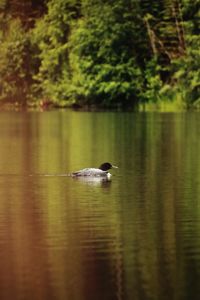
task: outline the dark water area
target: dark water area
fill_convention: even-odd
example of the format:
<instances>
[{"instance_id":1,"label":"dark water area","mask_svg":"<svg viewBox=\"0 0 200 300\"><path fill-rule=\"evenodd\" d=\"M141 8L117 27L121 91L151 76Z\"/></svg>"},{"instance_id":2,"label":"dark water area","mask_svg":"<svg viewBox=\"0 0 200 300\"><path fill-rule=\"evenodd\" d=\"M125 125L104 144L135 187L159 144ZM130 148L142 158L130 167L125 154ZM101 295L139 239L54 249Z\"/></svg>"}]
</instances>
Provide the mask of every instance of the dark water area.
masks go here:
<instances>
[{"instance_id":1,"label":"dark water area","mask_svg":"<svg viewBox=\"0 0 200 300\"><path fill-rule=\"evenodd\" d=\"M194 300L200 298L200 113L132 113L51 111L53 112L0 112L0 299L51 300L106 300L187 299ZM70 172L86 167L97 167L104 161L109 161L120 168L111 170L113 175L110 181L76 179L68 176Z\"/></svg>"}]
</instances>

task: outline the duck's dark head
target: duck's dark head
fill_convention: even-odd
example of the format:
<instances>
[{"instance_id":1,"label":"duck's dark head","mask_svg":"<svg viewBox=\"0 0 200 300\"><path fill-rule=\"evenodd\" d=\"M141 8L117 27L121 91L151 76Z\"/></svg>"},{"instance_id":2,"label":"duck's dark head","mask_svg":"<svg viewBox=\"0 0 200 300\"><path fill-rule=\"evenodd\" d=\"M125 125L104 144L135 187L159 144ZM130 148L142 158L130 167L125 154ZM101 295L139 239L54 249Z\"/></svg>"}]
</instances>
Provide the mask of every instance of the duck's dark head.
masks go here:
<instances>
[{"instance_id":1,"label":"duck's dark head","mask_svg":"<svg viewBox=\"0 0 200 300\"><path fill-rule=\"evenodd\" d=\"M114 166L108 162L101 164L99 168L100 169L103 171L107 171L112 168L119 168L116 166Z\"/></svg>"}]
</instances>

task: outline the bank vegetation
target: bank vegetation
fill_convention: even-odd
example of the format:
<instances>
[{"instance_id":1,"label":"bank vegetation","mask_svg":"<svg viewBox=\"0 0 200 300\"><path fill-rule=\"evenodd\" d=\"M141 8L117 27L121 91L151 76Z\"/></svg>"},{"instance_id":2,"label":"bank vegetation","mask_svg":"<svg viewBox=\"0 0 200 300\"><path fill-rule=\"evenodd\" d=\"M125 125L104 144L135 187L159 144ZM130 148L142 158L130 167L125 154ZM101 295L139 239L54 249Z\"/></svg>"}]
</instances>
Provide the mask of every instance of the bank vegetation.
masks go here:
<instances>
[{"instance_id":1,"label":"bank vegetation","mask_svg":"<svg viewBox=\"0 0 200 300\"><path fill-rule=\"evenodd\" d=\"M45 108L50 106L63 107L92 108L145 109L183 109L198 108L200 104L200 0L95 0L0 0L0 104L9 103L23 107L32 106L39 106Z\"/></svg>"}]
</instances>

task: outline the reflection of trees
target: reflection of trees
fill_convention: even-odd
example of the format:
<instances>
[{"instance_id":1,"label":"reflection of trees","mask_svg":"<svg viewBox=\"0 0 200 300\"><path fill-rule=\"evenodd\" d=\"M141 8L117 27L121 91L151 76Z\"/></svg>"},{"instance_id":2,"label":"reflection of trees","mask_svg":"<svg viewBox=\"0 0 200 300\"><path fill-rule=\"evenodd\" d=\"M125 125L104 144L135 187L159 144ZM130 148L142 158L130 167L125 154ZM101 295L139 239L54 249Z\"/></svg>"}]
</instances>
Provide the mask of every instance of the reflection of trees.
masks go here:
<instances>
[{"instance_id":1,"label":"reflection of trees","mask_svg":"<svg viewBox=\"0 0 200 300\"><path fill-rule=\"evenodd\" d=\"M155 115L151 114L138 117L136 124L141 127L135 130L136 134L132 136L132 141L129 145L133 160L133 173L129 187L128 194L133 195L131 201L124 198L123 216L125 247L124 261L125 265L127 299L131 299L134 294L136 299L169 299L174 297L181 298L183 294L192 293L190 285L194 287L197 296L199 290L197 282L200 274L197 267L198 257L193 254L193 269L191 266L190 249L199 249L198 211L197 203L191 201L198 195L198 185L195 178L199 178L200 167L195 168L195 160L198 155L200 143L196 143L195 149L191 146L197 133L190 134L189 120L182 115ZM127 189L127 183L123 182L119 190L123 196L128 193L123 188ZM128 167L130 155L128 155L123 163ZM189 281L189 276L194 279ZM196 127L190 130L195 131ZM120 152L125 151L120 148ZM194 281L195 273L197 277Z\"/></svg>"},{"instance_id":2,"label":"reflection of trees","mask_svg":"<svg viewBox=\"0 0 200 300\"><path fill-rule=\"evenodd\" d=\"M117 292L119 300L121 296L121 261L120 228L114 200L109 198L111 182L104 182L100 185L80 184L67 177L57 177L27 176L31 174L40 173L47 174L62 173L74 168L73 164L78 162L81 166L86 162L82 150L83 139L88 146L86 159L94 146L100 149L102 157L96 158L94 162L99 163L108 155L103 152L106 138L110 142L110 135L105 131L102 135L101 143L93 138L91 122L95 124L93 117L89 119L88 127L84 122L86 131L81 131L83 125L77 126L77 119L74 113L64 120L62 113L58 112L44 114L42 118L40 114L28 114L19 120L19 128L15 128L13 139L9 139L5 149L12 148L16 142L15 150L16 160L18 164L6 172L19 175L5 178L2 194L4 199L1 203L2 211L6 211L5 220L5 226L0 233L3 246L0 253L3 262L0 274L1 298L9 297L14 299L18 297L44 299L91 299L98 289L99 296ZM82 200L81 191L93 188L95 204L89 204L91 199ZM10 152L2 149L5 161L9 161ZM101 122L99 118L97 129L100 133ZM12 291L6 288L12 281ZM77 155L73 162L72 152ZM11 128L7 133L13 130L12 123ZM110 145L107 152L112 150ZM11 259L6 258L7 253ZM107 125L109 119L105 119Z\"/></svg>"},{"instance_id":3,"label":"reflection of trees","mask_svg":"<svg viewBox=\"0 0 200 300\"><path fill-rule=\"evenodd\" d=\"M143 114L105 114L101 133L101 114L97 114L94 118L90 116L82 133L81 119L77 123L78 115L66 118L61 113L53 113L53 123L49 126L51 118L48 113L43 119L34 114L15 127L10 124L10 130L13 134L12 139L4 139L5 143L0 149L1 157L5 157L5 163L1 160L1 167L9 172L21 176L0 176L0 241L1 245L0 254L1 269L0 274L0 298L7 298L68 299L82 300L97 299L182 299L184 295L192 295L191 299L195 299L200 292L198 283L200 274L199 263L200 234L199 226L200 164L198 158L200 151L200 141L196 138L199 133L197 115ZM108 185L84 184L69 177L59 176L40 177L34 176L30 177L22 174L32 174L39 169L41 173L63 173L91 163L104 161L106 155L115 159L114 163L120 162L118 171ZM87 147L86 159L82 149L83 139ZM13 161L17 164L10 166L9 162L14 154L18 158ZM85 119L86 115L81 113L79 117ZM97 155L92 149L100 150Z\"/></svg>"},{"instance_id":4,"label":"reflection of trees","mask_svg":"<svg viewBox=\"0 0 200 300\"><path fill-rule=\"evenodd\" d=\"M93 200L84 199L79 203L80 207L80 216L79 220L80 224L79 235L81 242L82 261L83 269L82 278L84 278L84 299L109 299L123 299L123 294L124 290L123 285L123 262L122 257L123 247L121 238L121 226L118 202L112 197L110 197L110 190L105 189L103 194L101 190L94 190Z\"/></svg>"}]
</instances>

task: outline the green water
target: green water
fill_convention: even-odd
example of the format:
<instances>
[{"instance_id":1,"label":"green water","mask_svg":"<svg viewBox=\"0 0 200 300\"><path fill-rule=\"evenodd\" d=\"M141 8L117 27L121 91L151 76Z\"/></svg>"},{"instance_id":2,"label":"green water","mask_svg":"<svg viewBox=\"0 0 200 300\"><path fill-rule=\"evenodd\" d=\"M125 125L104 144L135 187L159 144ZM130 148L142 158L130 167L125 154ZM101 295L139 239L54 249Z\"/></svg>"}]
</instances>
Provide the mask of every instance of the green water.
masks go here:
<instances>
[{"instance_id":1,"label":"green water","mask_svg":"<svg viewBox=\"0 0 200 300\"><path fill-rule=\"evenodd\" d=\"M200 114L196 113L163 114L157 113L94 113L62 111L21 113L0 112L0 299L51 300L104 300L189 299L199 299L200 289ZM86 180L78 180L64 175L84 167L98 167L103 161L109 161L120 168L111 170L112 181Z\"/></svg>"}]
</instances>

